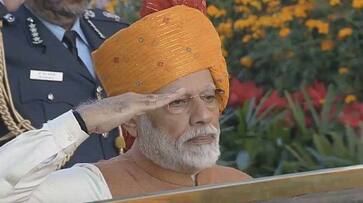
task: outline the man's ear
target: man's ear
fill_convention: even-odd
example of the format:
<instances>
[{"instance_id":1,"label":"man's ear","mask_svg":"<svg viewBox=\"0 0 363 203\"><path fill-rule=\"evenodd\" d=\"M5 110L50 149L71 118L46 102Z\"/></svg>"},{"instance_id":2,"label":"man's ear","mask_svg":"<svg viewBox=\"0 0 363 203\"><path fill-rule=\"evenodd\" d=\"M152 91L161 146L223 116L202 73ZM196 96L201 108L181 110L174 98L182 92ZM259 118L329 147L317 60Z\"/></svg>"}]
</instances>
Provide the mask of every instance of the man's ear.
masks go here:
<instances>
[{"instance_id":1,"label":"man's ear","mask_svg":"<svg viewBox=\"0 0 363 203\"><path fill-rule=\"evenodd\" d=\"M122 124L122 126L132 137L136 138L137 136L137 126L135 118L132 119Z\"/></svg>"}]
</instances>

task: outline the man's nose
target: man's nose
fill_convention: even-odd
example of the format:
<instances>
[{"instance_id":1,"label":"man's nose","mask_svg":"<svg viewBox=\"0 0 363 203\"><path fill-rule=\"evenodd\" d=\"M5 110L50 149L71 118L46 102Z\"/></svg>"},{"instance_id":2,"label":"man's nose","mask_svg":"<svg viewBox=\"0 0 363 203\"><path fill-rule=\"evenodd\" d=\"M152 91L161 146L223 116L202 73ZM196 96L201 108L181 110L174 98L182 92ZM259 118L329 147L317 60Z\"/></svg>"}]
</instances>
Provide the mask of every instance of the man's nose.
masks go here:
<instances>
[{"instance_id":1,"label":"man's nose","mask_svg":"<svg viewBox=\"0 0 363 203\"><path fill-rule=\"evenodd\" d=\"M201 99L197 98L195 98L193 103L192 105L190 119L190 125L193 126L202 126L210 123L213 119L213 110L209 109Z\"/></svg>"}]
</instances>

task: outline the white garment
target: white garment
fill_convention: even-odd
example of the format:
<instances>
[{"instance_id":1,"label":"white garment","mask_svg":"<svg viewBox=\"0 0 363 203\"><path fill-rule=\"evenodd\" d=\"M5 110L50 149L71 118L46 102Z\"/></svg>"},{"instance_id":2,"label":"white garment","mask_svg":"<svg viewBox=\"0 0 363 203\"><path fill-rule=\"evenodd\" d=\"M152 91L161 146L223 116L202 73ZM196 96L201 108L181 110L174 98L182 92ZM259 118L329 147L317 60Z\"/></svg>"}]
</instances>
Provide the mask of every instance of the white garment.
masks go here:
<instances>
[{"instance_id":1,"label":"white garment","mask_svg":"<svg viewBox=\"0 0 363 203\"><path fill-rule=\"evenodd\" d=\"M72 112L70 111L47 123L40 129L27 132L20 135L0 148L0 202L36 202L55 203L59 202L63 203L72 202L85 202L108 199L112 198L111 193L99 169L94 164L77 164L71 168L56 171L67 157L74 152L81 143L88 138L89 135L82 131Z\"/></svg>"}]
</instances>

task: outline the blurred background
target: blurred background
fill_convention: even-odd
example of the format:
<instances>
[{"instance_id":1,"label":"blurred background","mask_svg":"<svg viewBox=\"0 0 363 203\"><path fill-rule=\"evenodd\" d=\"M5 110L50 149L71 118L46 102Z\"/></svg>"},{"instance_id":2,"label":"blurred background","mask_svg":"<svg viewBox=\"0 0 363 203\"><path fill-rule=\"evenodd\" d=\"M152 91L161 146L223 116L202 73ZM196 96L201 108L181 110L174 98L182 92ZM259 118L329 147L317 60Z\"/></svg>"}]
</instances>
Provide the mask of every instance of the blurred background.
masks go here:
<instances>
[{"instance_id":1,"label":"blurred background","mask_svg":"<svg viewBox=\"0 0 363 203\"><path fill-rule=\"evenodd\" d=\"M228 62L231 82L231 92L229 106L221 119L222 127L221 147L222 155L219 163L240 169L255 177L259 177L358 164L363 162L363 0L208 0L208 15L218 31L223 45L223 52ZM102 8L119 15L126 21L131 23L139 18L138 13L141 0L92 0L92 6Z\"/></svg>"}]
</instances>

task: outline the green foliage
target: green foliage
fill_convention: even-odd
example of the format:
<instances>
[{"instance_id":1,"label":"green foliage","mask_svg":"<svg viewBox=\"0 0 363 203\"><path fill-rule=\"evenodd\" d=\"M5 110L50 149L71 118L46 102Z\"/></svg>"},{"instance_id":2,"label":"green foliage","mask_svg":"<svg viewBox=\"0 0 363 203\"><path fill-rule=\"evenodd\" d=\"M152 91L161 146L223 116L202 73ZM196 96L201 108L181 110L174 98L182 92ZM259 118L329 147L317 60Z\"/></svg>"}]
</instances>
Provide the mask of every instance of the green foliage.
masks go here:
<instances>
[{"instance_id":1,"label":"green foliage","mask_svg":"<svg viewBox=\"0 0 363 203\"><path fill-rule=\"evenodd\" d=\"M320 110L314 108L310 97L305 93L304 97L307 102L306 107L294 100L288 92L285 92L285 96L288 101L288 108L281 110L276 110L273 106L268 108L264 112L259 111L269 94L266 94L259 104L256 104L255 99L245 102L243 106L235 111L228 112L221 120L223 132L221 143L222 143L222 161L219 163L238 168L245 171L255 177L274 175L287 173L298 172L363 163L363 128L357 129L348 126L344 126L337 122L337 118L341 112L341 108L339 102L335 102L335 92L337 91L330 87L325 101ZM310 115L313 121L309 125L306 121ZM301 91L306 92L303 87ZM287 115L291 115L290 119Z\"/></svg>"}]
</instances>

